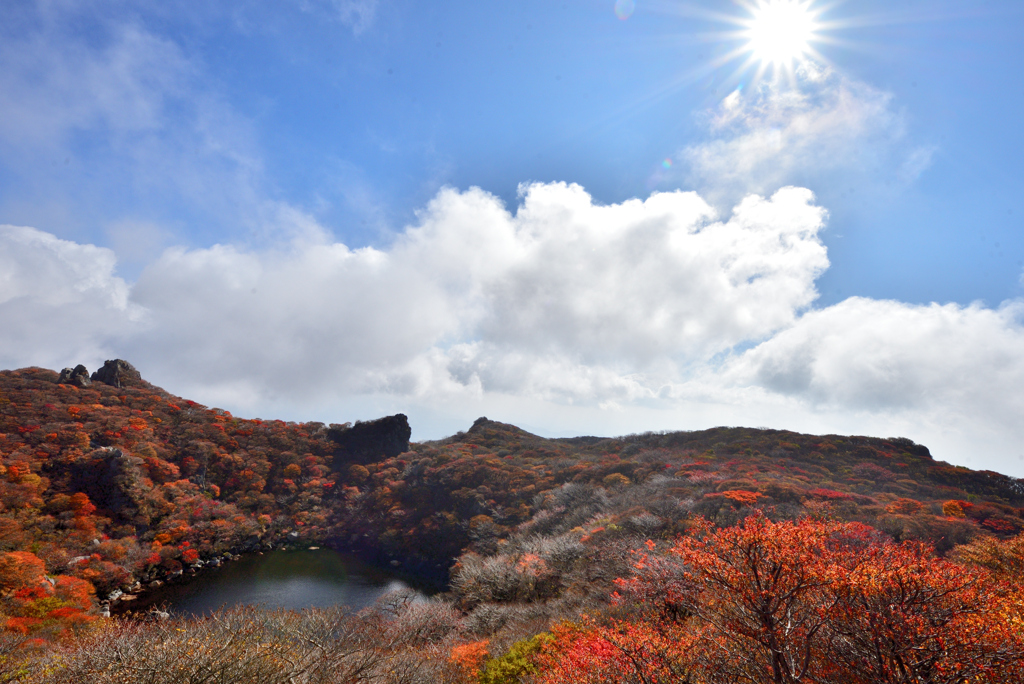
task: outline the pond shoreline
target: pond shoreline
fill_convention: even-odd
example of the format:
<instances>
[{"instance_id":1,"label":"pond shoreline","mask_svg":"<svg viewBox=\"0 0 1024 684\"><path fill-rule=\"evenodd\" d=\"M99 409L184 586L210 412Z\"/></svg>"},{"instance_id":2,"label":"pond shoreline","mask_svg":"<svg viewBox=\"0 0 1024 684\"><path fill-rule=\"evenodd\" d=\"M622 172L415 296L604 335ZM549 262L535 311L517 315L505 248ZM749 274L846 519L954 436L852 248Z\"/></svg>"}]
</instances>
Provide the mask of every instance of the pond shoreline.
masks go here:
<instances>
[{"instance_id":1,"label":"pond shoreline","mask_svg":"<svg viewBox=\"0 0 1024 684\"><path fill-rule=\"evenodd\" d=\"M140 580L130 587L133 591L115 592L99 603L104 616L127 618L154 618L165 619L175 612L175 604L192 595L214 590L219 581L218 576L225 572L232 573L231 567L241 562L253 567L267 564L259 559L274 554L297 553L308 567L311 558L319 557L321 563L329 561L335 565L330 576L317 577L318 570L300 566L299 571L293 579L305 579L311 583L337 581L338 576L346 577L350 574L357 580L351 590L361 591L365 578L371 577L380 582L387 580L397 582L421 594L430 595L444 590L444 586L430 578L407 570L394 563L382 564L377 554L360 553L358 549L340 548L335 544L304 541L300 544L290 540L285 543L269 543L249 547L237 553L227 552L211 559L204 559L179 571L163 574L144 583ZM266 561L280 565L280 557Z\"/></svg>"}]
</instances>

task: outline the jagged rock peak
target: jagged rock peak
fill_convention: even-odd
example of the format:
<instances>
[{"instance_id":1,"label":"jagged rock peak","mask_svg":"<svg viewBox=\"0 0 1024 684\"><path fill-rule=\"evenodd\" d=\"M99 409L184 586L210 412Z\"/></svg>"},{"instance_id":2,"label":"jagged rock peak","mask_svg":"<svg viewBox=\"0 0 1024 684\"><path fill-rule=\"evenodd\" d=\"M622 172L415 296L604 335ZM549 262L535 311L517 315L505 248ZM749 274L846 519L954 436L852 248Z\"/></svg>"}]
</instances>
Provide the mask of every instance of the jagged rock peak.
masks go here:
<instances>
[{"instance_id":1,"label":"jagged rock peak","mask_svg":"<svg viewBox=\"0 0 1024 684\"><path fill-rule=\"evenodd\" d=\"M91 379L95 382L101 382L119 388L137 386L144 384L140 373L133 365L122 359L106 360L103 367L92 374Z\"/></svg>"},{"instance_id":2,"label":"jagged rock peak","mask_svg":"<svg viewBox=\"0 0 1024 684\"><path fill-rule=\"evenodd\" d=\"M91 382L89 373L87 369L84 365L80 364L72 368L63 368L57 381L62 384L68 384L83 388L89 386Z\"/></svg>"}]
</instances>

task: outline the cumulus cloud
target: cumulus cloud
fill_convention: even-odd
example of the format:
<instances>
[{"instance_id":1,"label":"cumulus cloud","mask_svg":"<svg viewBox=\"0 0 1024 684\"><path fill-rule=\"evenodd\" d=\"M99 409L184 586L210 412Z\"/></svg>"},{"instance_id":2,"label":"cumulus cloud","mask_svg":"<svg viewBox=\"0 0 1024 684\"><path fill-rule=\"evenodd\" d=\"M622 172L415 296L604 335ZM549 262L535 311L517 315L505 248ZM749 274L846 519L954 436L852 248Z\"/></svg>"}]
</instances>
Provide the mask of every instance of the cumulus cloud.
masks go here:
<instances>
[{"instance_id":1,"label":"cumulus cloud","mask_svg":"<svg viewBox=\"0 0 1024 684\"><path fill-rule=\"evenodd\" d=\"M824 224L824 213L805 189L785 188L769 199L749 197L736 207L729 221L716 221L713 210L694 193L672 192L610 206L597 206L580 186L557 183L524 186L522 203L514 217L501 209L497 199L477 193L444 192L431 206L421 225L412 231L405 249L414 248L422 270L461 264L469 280L456 289L473 292L479 303L478 337L486 343L539 354L554 353L570 355L585 363L622 362L639 369L663 357L697 359L727 348L743 340L762 336L792 321L795 311L807 306L817 296L812 282L829 264L817 234ZM437 254L436 245L452 246L456 250Z\"/></svg>"},{"instance_id":2,"label":"cumulus cloud","mask_svg":"<svg viewBox=\"0 0 1024 684\"><path fill-rule=\"evenodd\" d=\"M60 280L16 271L9 280L23 290L92 293L92 306L118 312L133 332L120 342L126 354L161 365L186 364L211 384L250 377L247 391L290 396L334 390L424 393L439 385L563 397L573 401L598 402L613 396L638 396L640 384L629 375L663 376L791 324L816 296L814 280L829 264L817 235L826 216L808 191L787 187L770 198L748 197L723 221L695 193L664 193L611 206L598 206L580 186L558 183L523 186L521 204L513 214L497 198L478 189L442 191L389 249L354 249L332 242L303 216L281 216L293 226L291 243L259 253L222 245L201 249L171 248L144 270L130 291L130 303L146 313L145 325L129 309L127 286L112 276L113 253L58 240L35 230L35 244L54 272L74 249L90 257L87 268L67 270ZM5 234L7 249L26 249L19 232ZM73 333L85 339L99 339L101 330L86 325ZM117 304L103 299L108 291L121 293Z\"/></svg>"},{"instance_id":3,"label":"cumulus cloud","mask_svg":"<svg viewBox=\"0 0 1024 684\"><path fill-rule=\"evenodd\" d=\"M123 280L113 275L116 259L111 250L58 239L52 235L32 228L2 225L0 229L0 330L0 364L7 368L35 365L60 368L77 358L94 359L109 353L115 340L138 329L144 319L144 310L129 301L129 288Z\"/></svg>"},{"instance_id":4,"label":"cumulus cloud","mask_svg":"<svg viewBox=\"0 0 1024 684\"><path fill-rule=\"evenodd\" d=\"M1020 419L1024 409L1024 302L1013 299L994 309L978 304L917 305L855 297L823 309L806 313L794 325L731 360L720 377L724 388L761 388L767 397L786 398L793 414L817 415L820 426L842 424L860 432L908 435L933 447L943 458L1024 476L1024 450L1020 446L1024 433ZM838 416L845 412L853 418L842 419Z\"/></svg>"},{"instance_id":5,"label":"cumulus cloud","mask_svg":"<svg viewBox=\"0 0 1024 684\"><path fill-rule=\"evenodd\" d=\"M865 408L919 408L963 400L984 411L1020 415L1022 398L1016 388L1024 387L1024 303L1011 301L994 310L978 304L964 307L956 304L915 305L856 297L803 316L798 323L737 358L730 370L740 382L754 382L779 393L799 395L817 403Z\"/></svg>"},{"instance_id":6,"label":"cumulus cloud","mask_svg":"<svg viewBox=\"0 0 1024 684\"><path fill-rule=\"evenodd\" d=\"M143 335L142 353L156 359L185 359L211 381L255 374L271 393L301 394L326 386L357 391L429 392L441 382L484 391L524 392L597 402L631 387L620 375L654 370L663 374L678 364L692 363L788 325L816 297L813 281L829 263L817 235L825 216L807 191L787 187L769 199L752 196L740 204L728 221L715 220L712 209L693 193L665 193L612 206L598 206L578 185L538 184L524 187L521 207L512 215L497 198L478 189L442 191L389 250L355 249L327 242L297 243L289 250L257 254L223 246L197 250L172 249L144 271L132 293L133 301L152 313L157 324Z\"/></svg>"}]
</instances>

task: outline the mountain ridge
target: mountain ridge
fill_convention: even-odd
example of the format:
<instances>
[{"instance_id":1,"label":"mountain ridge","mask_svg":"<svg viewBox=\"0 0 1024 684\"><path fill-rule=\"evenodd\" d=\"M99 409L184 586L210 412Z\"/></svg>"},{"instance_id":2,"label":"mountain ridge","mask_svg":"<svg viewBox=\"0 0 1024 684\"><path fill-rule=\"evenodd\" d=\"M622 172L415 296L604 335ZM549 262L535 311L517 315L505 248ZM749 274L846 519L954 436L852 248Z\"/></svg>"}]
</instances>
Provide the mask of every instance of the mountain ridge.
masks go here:
<instances>
[{"instance_id":1,"label":"mountain ridge","mask_svg":"<svg viewBox=\"0 0 1024 684\"><path fill-rule=\"evenodd\" d=\"M819 516L866 523L899 540L925 540L943 554L979 536L1011 537L1024 529L1024 480L935 461L926 447L906 439L802 434L788 431L729 427L605 437L546 438L498 421L480 417L464 432L439 440L411 444L408 421L403 414L351 425L245 419L173 395L145 381L129 362L113 359L84 384L79 366L61 373L37 367L0 372L0 560L35 571L0 575L0 604L9 628L54 635L90 618L113 592L126 596L195 573L226 555L294 543L324 543L361 552L374 562L399 567L447 586L474 557L498 557L514 538L571 534L596 559L604 552L597 545L617 548L638 533L665 539L684 532L695 515L725 528L756 512L780 520ZM31 598L17 598L43 576L75 583L79 597L43 613L52 592ZM601 591L613 578L598 572L584 590L578 577L544 588L541 595Z\"/></svg>"}]
</instances>

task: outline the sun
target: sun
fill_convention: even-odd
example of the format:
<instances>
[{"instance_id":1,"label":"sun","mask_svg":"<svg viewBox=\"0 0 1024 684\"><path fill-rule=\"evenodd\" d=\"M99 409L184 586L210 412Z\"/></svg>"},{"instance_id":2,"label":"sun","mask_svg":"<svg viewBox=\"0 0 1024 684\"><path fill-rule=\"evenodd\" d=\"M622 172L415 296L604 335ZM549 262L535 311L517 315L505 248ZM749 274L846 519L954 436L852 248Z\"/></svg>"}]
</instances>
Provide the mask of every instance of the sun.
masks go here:
<instances>
[{"instance_id":1,"label":"sun","mask_svg":"<svg viewBox=\"0 0 1024 684\"><path fill-rule=\"evenodd\" d=\"M752 17L744 23L747 27L743 34L747 41L747 48L761 63L783 66L787 66L800 59L811 51L810 42L816 38L816 32L819 28L816 18L817 12L809 8L813 0L759 0L758 4L751 10Z\"/></svg>"}]
</instances>

